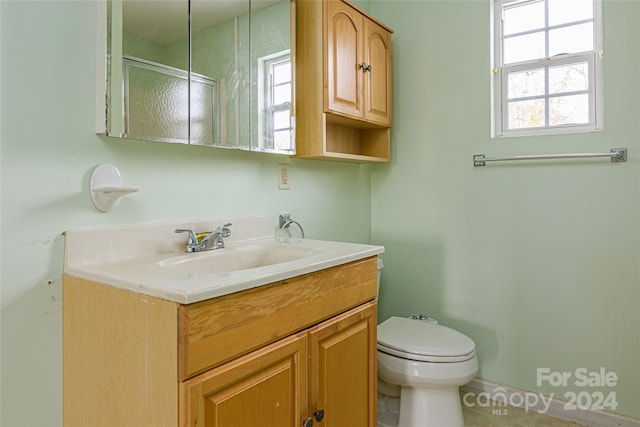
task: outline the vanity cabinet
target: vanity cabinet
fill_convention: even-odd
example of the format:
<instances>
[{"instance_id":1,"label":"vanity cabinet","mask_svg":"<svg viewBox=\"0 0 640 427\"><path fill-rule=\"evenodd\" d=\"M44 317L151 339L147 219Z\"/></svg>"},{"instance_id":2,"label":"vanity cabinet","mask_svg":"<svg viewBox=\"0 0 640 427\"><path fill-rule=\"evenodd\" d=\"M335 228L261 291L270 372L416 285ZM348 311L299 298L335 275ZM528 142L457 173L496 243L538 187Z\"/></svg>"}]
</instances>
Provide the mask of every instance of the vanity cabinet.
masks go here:
<instances>
[{"instance_id":1,"label":"vanity cabinet","mask_svg":"<svg viewBox=\"0 0 640 427\"><path fill-rule=\"evenodd\" d=\"M377 368L376 303L372 302L330 320L309 330L309 392L310 399L309 406L313 414L323 408L325 415L322 425L331 427L352 426L376 426Z\"/></svg>"},{"instance_id":2,"label":"vanity cabinet","mask_svg":"<svg viewBox=\"0 0 640 427\"><path fill-rule=\"evenodd\" d=\"M231 426L273 426L292 427L301 425L302 415L307 412L306 386L307 356L307 342L305 334L297 334L271 345L264 349L260 349L181 384L185 401L183 410L184 418L179 425L216 427Z\"/></svg>"},{"instance_id":3,"label":"vanity cabinet","mask_svg":"<svg viewBox=\"0 0 640 427\"><path fill-rule=\"evenodd\" d=\"M328 0L318 1L300 0L296 6L296 122L297 158L323 158L367 162L388 162L390 155L390 129L392 122L391 38L392 30L372 18L356 7L343 0Z\"/></svg>"},{"instance_id":4,"label":"vanity cabinet","mask_svg":"<svg viewBox=\"0 0 640 427\"><path fill-rule=\"evenodd\" d=\"M375 340L375 303L368 303L308 330L279 341L182 383L185 408L183 412L187 418L180 425L214 427L237 426L299 427L304 419L322 420L322 426L375 426L374 398L375 370L375 346L370 345L371 340Z\"/></svg>"},{"instance_id":5,"label":"vanity cabinet","mask_svg":"<svg viewBox=\"0 0 640 427\"><path fill-rule=\"evenodd\" d=\"M376 295L377 267L376 256L247 290L186 305L71 276L65 274L63 289L63 378L64 426L102 425L239 427L259 425L265 427L295 427L311 417L315 425L330 427L374 427L376 423ZM321 409L325 415L319 425L316 419Z\"/></svg>"}]
</instances>

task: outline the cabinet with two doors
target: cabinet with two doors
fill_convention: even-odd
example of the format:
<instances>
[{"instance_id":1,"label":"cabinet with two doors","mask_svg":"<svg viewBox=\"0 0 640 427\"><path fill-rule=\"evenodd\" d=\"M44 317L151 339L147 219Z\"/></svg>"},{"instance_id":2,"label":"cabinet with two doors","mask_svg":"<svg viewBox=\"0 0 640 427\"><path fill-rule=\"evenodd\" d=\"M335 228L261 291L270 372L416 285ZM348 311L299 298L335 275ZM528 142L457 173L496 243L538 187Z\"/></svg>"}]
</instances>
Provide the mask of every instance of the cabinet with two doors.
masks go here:
<instances>
[{"instance_id":1,"label":"cabinet with two doors","mask_svg":"<svg viewBox=\"0 0 640 427\"><path fill-rule=\"evenodd\" d=\"M243 427L345 427L374 427L376 423L376 298L377 267L376 256L240 292L185 305L66 275L63 286L63 401L65 426L101 425Z\"/></svg>"},{"instance_id":2,"label":"cabinet with two doors","mask_svg":"<svg viewBox=\"0 0 640 427\"><path fill-rule=\"evenodd\" d=\"M390 129L392 121L391 38L392 30L348 2L341 0L326 0L320 1L298 0L296 4L296 123L297 157L318 158L367 162L388 162L390 155Z\"/></svg>"}]
</instances>

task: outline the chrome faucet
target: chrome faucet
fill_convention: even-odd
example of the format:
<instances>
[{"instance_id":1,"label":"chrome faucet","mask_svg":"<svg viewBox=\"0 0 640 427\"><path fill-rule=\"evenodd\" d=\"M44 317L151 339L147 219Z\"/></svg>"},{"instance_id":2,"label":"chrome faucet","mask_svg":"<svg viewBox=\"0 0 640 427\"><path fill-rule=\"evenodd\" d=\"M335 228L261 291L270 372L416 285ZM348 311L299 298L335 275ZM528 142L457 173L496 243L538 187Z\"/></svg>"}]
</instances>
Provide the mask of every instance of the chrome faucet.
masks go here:
<instances>
[{"instance_id":1,"label":"chrome faucet","mask_svg":"<svg viewBox=\"0 0 640 427\"><path fill-rule=\"evenodd\" d=\"M222 240L231 234L231 230L228 228L233 224L227 223L210 232L196 233L192 230L188 229L176 229L174 233L188 233L188 237L186 245L186 252L190 253L195 252L199 252L209 250L221 249L225 247L224 240Z\"/></svg>"}]
</instances>

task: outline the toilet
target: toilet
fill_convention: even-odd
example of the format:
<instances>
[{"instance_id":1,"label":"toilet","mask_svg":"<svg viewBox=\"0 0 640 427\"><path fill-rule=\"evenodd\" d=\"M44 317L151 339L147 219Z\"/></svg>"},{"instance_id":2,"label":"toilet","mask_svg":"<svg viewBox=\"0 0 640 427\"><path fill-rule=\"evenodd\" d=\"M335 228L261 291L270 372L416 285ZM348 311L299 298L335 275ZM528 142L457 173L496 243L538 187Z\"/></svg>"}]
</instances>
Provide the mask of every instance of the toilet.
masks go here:
<instances>
[{"instance_id":1,"label":"toilet","mask_svg":"<svg viewBox=\"0 0 640 427\"><path fill-rule=\"evenodd\" d=\"M440 325L435 321L424 316L414 318L392 317L378 325L377 359L378 371L378 427L464 427L464 423L458 388L470 381L477 375L478 367L474 341L465 335L453 329Z\"/></svg>"}]
</instances>

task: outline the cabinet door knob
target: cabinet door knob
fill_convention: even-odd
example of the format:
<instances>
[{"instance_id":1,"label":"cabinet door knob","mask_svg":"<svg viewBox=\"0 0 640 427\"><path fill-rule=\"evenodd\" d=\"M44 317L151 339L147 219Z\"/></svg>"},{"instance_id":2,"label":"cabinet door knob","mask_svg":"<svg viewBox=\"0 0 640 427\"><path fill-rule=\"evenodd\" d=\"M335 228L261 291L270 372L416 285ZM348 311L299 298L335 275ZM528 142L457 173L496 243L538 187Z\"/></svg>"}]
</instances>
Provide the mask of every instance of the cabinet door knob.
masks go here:
<instances>
[{"instance_id":1,"label":"cabinet door knob","mask_svg":"<svg viewBox=\"0 0 640 427\"><path fill-rule=\"evenodd\" d=\"M320 410L316 410L313 414L315 417L316 421L321 422L323 419L325 415L325 411L322 409L318 409Z\"/></svg>"},{"instance_id":2,"label":"cabinet door knob","mask_svg":"<svg viewBox=\"0 0 640 427\"><path fill-rule=\"evenodd\" d=\"M359 68L365 72L371 72L372 70L372 68L370 64L369 65L363 62L364 63L359 64Z\"/></svg>"},{"instance_id":3,"label":"cabinet door knob","mask_svg":"<svg viewBox=\"0 0 640 427\"><path fill-rule=\"evenodd\" d=\"M312 427L313 425L313 420L312 418L308 418L302 422L302 427Z\"/></svg>"}]
</instances>

